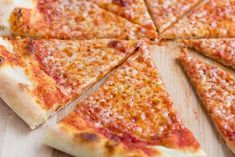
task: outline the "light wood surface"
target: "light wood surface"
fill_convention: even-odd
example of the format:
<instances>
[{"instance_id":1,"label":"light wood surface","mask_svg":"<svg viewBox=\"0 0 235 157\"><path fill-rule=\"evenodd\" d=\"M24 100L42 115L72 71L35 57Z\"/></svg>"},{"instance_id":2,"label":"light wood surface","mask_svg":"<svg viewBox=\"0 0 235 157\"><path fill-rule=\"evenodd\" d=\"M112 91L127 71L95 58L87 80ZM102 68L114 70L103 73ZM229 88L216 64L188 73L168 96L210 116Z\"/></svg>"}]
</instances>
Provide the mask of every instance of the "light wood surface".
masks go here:
<instances>
[{"instance_id":1,"label":"light wood surface","mask_svg":"<svg viewBox=\"0 0 235 157\"><path fill-rule=\"evenodd\" d=\"M176 107L182 118L184 123L194 134L207 154L208 157L232 157L234 156L219 137L210 119L207 115L191 85L182 69L176 59L180 51L176 44L172 42L160 46L154 46L151 51L152 53L152 57L161 75L167 89ZM69 157L69 156L45 146L42 144L43 138L43 128L47 126L55 123L73 110L75 103L70 104L69 106L57 113L54 117L50 119L48 123L35 130L30 130L26 125L4 102L0 100L0 157ZM81 97L76 101L78 102L86 97L98 87L102 81L89 90ZM212 63L212 64L216 64L207 58L199 56L192 52L192 55L195 55ZM230 69L229 72L234 73Z\"/></svg>"}]
</instances>

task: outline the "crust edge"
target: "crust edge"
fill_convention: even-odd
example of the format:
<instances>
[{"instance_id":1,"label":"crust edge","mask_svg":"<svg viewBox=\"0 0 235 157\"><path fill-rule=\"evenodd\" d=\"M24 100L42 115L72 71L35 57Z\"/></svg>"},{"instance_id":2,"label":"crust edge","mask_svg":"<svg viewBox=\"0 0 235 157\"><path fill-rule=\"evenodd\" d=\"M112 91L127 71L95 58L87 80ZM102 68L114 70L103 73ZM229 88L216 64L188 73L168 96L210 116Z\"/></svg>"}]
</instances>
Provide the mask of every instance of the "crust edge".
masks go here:
<instances>
[{"instance_id":1,"label":"crust edge","mask_svg":"<svg viewBox=\"0 0 235 157\"><path fill-rule=\"evenodd\" d=\"M85 129L81 131L75 130L71 128L68 125L61 123L57 124L44 130L44 144L51 147L69 154L78 157L78 156L91 157L95 156L104 157L108 156L117 157L121 156L126 157L149 157L141 151L137 150L131 151L126 150L122 144L117 145L111 141L101 135L97 134L94 130L89 129ZM150 147L155 150L159 153L153 155L153 157L206 157L206 156L203 150L199 148L198 150L183 150L171 149L161 146ZM93 135L98 138L86 141L80 140L80 138L76 139L74 137L83 134ZM110 142L111 144L110 146L112 151L110 152L106 147Z\"/></svg>"},{"instance_id":2,"label":"crust edge","mask_svg":"<svg viewBox=\"0 0 235 157\"><path fill-rule=\"evenodd\" d=\"M27 87L27 85L18 81L7 74L5 67L0 68L0 95L3 101L20 117L28 124L31 129L34 129L41 124L47 121L48 117L49 117L47 112L42 109L37 103L33 96L30 94L30 90ZM26 86L25 88L21 86ZM11 67L11 69L15 69L13 68Z\"/></svg>"}]
</instances>

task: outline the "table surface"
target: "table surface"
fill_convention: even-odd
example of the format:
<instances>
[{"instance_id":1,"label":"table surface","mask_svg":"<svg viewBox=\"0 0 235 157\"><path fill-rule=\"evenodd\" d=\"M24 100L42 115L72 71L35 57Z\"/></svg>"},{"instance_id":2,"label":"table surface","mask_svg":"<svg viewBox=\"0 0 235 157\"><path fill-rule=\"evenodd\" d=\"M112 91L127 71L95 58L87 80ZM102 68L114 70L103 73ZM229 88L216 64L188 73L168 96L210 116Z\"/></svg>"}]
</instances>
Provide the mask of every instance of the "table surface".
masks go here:
<instances>
[{"instance_id":1,"label":"table surface","mask_svg":"<svg viewBox=\"0 0 235 157\"><path fill-rule=\"evenodd\" d=\"M207 115L194 90L181 67L176 59L180 52L180 50L174 42L168 42L159 47L160 46L153 46L151 50L152 58L158 69L161 75L167 89L176 107L182 118L185 125L192 131L206 153L208 157L232 157L233 155L229 149L225 145L218 135L218 134L210 119ZM58 151L52 149L42 144L44 128L57 122L70 112L72 111L76 103L72 103L64 109L60 111L45 124L36 130L30 130L24 122L1 100L0 101L0 157L16 157L14 156L23 157L69 157L69 156ZM81 101L97 88L104 79L91 88L82 96L75 102ZM197 55L194 51L190 54L201 58L204 60L208 61L212 64L220 65L203 56ZM226 68L222 67L232 73L234 72Z\"/></svg>"}]
</instances>

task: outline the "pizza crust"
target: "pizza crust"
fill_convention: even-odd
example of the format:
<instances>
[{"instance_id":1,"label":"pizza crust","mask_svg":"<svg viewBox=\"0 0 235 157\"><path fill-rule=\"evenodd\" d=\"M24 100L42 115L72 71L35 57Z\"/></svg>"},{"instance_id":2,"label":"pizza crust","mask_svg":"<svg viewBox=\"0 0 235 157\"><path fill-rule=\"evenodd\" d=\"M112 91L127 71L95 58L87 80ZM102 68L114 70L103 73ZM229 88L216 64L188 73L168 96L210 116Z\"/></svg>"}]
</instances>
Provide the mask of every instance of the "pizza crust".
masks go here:
<instances>
[{"instance_id":1,"label":"pizza crust","mask_svg":"<svg viewBox=\"0 0 235 157\"><path fill-rule=\"evenodd\" d=\"M32 129L36 128L39 125L45 122L48 118L47 112L42 109L38 104L34 98L30 93L29 89L31 85L31 83L27 78L27 77L24 73L22 68L18 67L12 67L8 65L5 66L0 68L0 95L1 97L13 111L17 113L30 127Z\"/></svg>"},{"instance_id":2,"label":"pizza crust","mask_svg":"<svg viewBox=\"0 0 235 157\"><path fill-rule=\"evenodd\" d=\"M60 125L56 125L47 129L45 134L44 143L45 145L50 146L59 150L67 153L73 156L80 157L96 157L94 156L105 157L109 156L116 157L122 156L125 157L133 157L131 156L140 157L145 157L145 155L140 151L127 151L122 144L109 140L105 137L103 135L99 134L93 130L86 130L80 131L73 129L69 127L68 128L66 124L61 123Z\"/></svg>"},{"instance_id":3,"label":"pizza crust","mask_svg":"<svg viewBox=\"0 0 235 157\"><path fill-rule=\"evenodd\" d=\"M89 129L81 131L76 130L65 124L61 123L52 127L46 129L45 131L44 144L48 146L52 147L76 157L95 157L93 156L105 157L109 156L116 157L147 157L149 156L139 150L129 150L125 148L123 144L118 143L118 144L112 141L100 134L99 134L93 130L89 130ZM151 148L156 150L157 153L152 157L206 157L205 153L201 149L195 150L182 150L172 149L162 146L156 146Z\"/></svg>"},{"instance_id":4,"label":"pizza crust","mask_svg":"<svg viewBox=\"0 0 235 157\"><path fill-rule=\"evenodd\" d=\"M9 35L10 33L10 28L9 19L11 14L14 9L15 8L19 7L28 8L34 8L35 4L36 4L36 0L1 0L0 3L1 8L0 13L0 35Z\"/></svg>"}]
</instances>

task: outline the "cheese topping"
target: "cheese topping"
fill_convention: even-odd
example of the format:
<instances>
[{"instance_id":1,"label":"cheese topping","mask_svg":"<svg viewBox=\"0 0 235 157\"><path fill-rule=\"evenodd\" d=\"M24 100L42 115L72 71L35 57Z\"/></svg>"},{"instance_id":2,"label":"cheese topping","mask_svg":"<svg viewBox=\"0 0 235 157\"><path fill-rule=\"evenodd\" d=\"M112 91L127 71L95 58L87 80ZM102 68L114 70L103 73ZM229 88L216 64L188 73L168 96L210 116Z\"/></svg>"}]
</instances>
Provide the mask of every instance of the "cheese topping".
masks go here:
<instances>
[{"instance_id":1,"label":"cheese topping","mask_svg":"<svg viewBox=\"0 0 235 157\"><path fill-rule=\"evenodd\" d=\"M110 11L116 14L125 18L131 22L135 23L148 28L148 31L155 31L155 27L150 15L149 14L146 6L144 0L90 0L88 1L93 2L100 6L100 7Z\"/></svg>"},{"instance_id":2,"label":"cheese topping","mask_svg":"<svg viewBox=\"0 0 235 157\"><path fill-rule=\"evenodd\" d=\"M172 26L172 27L162 34L162 37L167 38L190 38L194 37L198 38L201 37L208 37L212 38L219 37L231 37L235 36L235 1L227 0L209 0L209 1L200 6L195 9L189 14L183 18L178 22Z\"/></svg>"},{"instance_id":3,"label":"cheese topping","mask_svg":"<svg viewBox=\"0 0 235 157\"><path fill-rule=\"evenodd\" d=\"M198 94L217 127L223 136L224 137L229 140L235 144L235 77L232 75L214 66L209 65L201 61L184 56L181 56L181 61L187 73L196 89Z\"/></svg>"},{"instance_id":4,"label":"cheese topping","mask_svg":"<svg viewBox=\"0 0 235 157\"><path fill-rule=\"evenodd\" d=\"M235 70L235 39L233 39L229 38L231 39L202 39L196 40L198 39L192 40L186 40L185 42L187 45L188 46L196 50L201 53L214 59L217 61L229 66L233 67Z\"/></svg>"},{"instance_id":5,"label":"cheese topping","mask_svg":"<svg viewBox=\"0 0 235 157\"><path fill-rule=\"evenodd\" d=\"M149 8L159 32L162 32L184 15L186 13L190 10L202 0L146 0L148 7Z\"/></svg>"},{"instance_id":6,"label":"cheese topping","mask_svg":"<svg viewBox=\"0 0 235 157\"><path fill-rule=\"evenodd\" d=\"M14 10L12 14L10 19L11 23L11 29L14 34L18 35L45 38L68 39L82 39L105 38L134 39L141 38L148 38L152 39L156 38L156 33L138 25L131 23L125 19L115 15L110 12L103 10L93 3L85 1L69 0L59 0L55 1L51 0L39 0L38 2L37 9L32 9L18 8Z\"/></svg>"},{"instance_id":7,"label":"cheese topping","mask_svg":"<svg viewBox=\"0 0 235 157\"><path fill-rule=\"evenodd\" d=\"M55 106L58 108L63 106L79 96L89 87L115 67L127 58L130 54L134 53L141 43L141 41L109 40L66 41L58 40L42 40L20 39L5 40L12 44L15 53L9 53L2 45L0 53L1 65L3 66L7 64L24 69L24 73L28 76L30 81L33 82L33 87L31 93L34 96L38 98L38 102L43 109L49 110Z\"/></svg>"},{"instance_id":8,"label":"cheese topping","mask_svg":"<svg viewBox=\"0 0 235 157\"><path fill-rule=\"evenodd\" d=\"M73 113L64 120L62 122L70 125L79 130L89 127L93 128L98 131L109 139L124 143L129 149L141 148L144 152L149 153L145 148L149 148L146 146L160 145L172 148L190 148L195 149L199 148L199 145L191 133L183 125L171 102L158 73L153 63L147 50L141 50L131 57L119 68L115 71L100 89L80 104L74 113ZM82 118L85 122L80 121Z\"/></svg>"},{"instance_id":9,"label":"cheese topping","mask_svg":"<svg viewBox=\"0 0 235 157\"><path fill-rule=\"evenodd\" d=\"M94 83L99 79L103 77L108 71L112 69L119 64L128 56L133 53L138 46L136 41L107 40L74 41L70 41L49 40L40 40L38 41L34 41L29 44L29 46L34 48L29 48L30 51L35 54L37 58L40 63L42 69L49 75L54 78L57 83L65 95L72 95L77 97L79 95L89 86Z\"/></svg>"}]
</instances>

